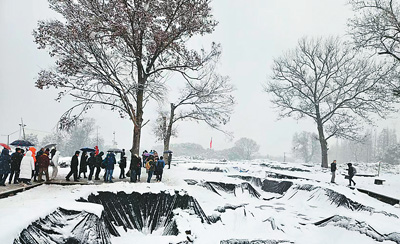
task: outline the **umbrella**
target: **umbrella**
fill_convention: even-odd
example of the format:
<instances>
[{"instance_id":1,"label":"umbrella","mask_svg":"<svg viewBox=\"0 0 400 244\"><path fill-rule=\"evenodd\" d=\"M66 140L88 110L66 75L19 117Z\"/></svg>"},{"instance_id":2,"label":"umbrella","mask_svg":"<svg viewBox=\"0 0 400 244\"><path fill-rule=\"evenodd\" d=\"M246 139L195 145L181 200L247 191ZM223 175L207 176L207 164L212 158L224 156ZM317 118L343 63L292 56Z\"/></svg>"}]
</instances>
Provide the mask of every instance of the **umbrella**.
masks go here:
<instances>
[{"instance_id":1,"label":"umbrella","mask_svg":"<svg viewBox=\"0 0 400 244\"><path fill-rule=\"evenodd\" d=\"M108 152L120 153L123 151L120 149L116 148L112 148L107 151Z\"/></svg>"},{"instance_id":2,"label":"umbrella","mask_svg":"<svg viewBox=\"0 0 400 244\"><path fill-rule=\"evenodd\" d=\"M174 153L170 150L166 150L168 151L164 151L164 153Z\"/></svg>"},{"instance_id":3,"label":"umbrella","mask_svg":"<svg viewBox=\"0 0 400 244\"><path fill-rule=\"evenodd\" d=\"M17 141L12 141L14 142L10 143L10 145L17 146L27 147L34 146L34 144L26 140L15 140Z\"/></svg>"},{"instance_id":4,"label":"umbrella","mask_svg":"<svg viewBox=\"0 0 400 244\"><path fill-rule=\"evenodd\" d=\"M8 146L8 145L4 143L0 143L0 146L2 146L7 149L10 150L12 149Z\"/></svg>"},{"instance_id":5,"label":"umbrella","mask_svg":"<svg viewBox=\"0 0 400 244\"><path fill-rule=\"evenodd\" d=\"M142 154L145 156L149 156L153 154L147 153Z\"/></svg>"},{"instance_id":6,"label":"umbrella","mask_svg":"<svg viewBox=\"0 0 400 244\"><path fill-rule=\"evenodd\" d=\"M51 143L53 144L49 144L45 146L43 147L45 148L51 148L57 145L56 143Z\"/></svg>"},{"instance_id":7,"label":"umbrella","mask_svg":"<svg viewBox=\"0 0 400 244\"><path fill-rule=\"evenodd\" d=\"M94 148L84 147L85 148L81 148L80 150L86 152L95 152L95 149Z\"/></svg>"}]
</instances>

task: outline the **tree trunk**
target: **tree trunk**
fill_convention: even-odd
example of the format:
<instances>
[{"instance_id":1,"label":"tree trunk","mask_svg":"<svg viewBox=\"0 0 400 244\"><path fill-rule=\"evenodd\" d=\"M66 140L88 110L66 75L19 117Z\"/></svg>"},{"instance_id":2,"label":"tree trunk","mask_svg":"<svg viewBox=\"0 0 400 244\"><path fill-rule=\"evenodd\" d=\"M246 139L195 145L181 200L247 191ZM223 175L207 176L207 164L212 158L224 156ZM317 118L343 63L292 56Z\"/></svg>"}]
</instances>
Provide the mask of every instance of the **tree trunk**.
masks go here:
<instances>
[{"instance_id":1,"label":"tree trunk","mask_svg":"<svg viewBox=\"0 0 400 244\"><path fill-rule=\"evenodd\" d=\"M321 167L328 168L328 152L327 141L326 141L323 129L323 125L321 121L317 121L317 127L319 135L319 139L321 147L321 157L322 155Z\"/></svg>"},{"instance_id":2,"label":"tree trunk","mask_svg":"<svg viewBox=\"0 0 400 244\"><path fill-rule=\"evenodd\" d=\"M172 102L171 104L170 117L169 119L168 126L166 126L166 131L164 140L164 153L163 152L164 157L164 161L168 162L169 153L165 153L165 152L169 150L170 140L172 133L172 128L174 120L174 113L176 108ZM166 121L163 122L166 123Z\"/></svg>"},{"instance_id":3,"label":"tree trunk","mask_svg":"<svg viewBox=\"0 0 400 244\"><path fill-rule=\"evenodd\" d=\"M132 155L133 154L141 155L140 154L139 152L140 148L141 131L143 119L143 107L144 89L145 79L143 78L139 80L139 88L137 92L136 111L136 124L134 123L133 139L133 143L131 151Z\"/></svg>"}]
</instances>

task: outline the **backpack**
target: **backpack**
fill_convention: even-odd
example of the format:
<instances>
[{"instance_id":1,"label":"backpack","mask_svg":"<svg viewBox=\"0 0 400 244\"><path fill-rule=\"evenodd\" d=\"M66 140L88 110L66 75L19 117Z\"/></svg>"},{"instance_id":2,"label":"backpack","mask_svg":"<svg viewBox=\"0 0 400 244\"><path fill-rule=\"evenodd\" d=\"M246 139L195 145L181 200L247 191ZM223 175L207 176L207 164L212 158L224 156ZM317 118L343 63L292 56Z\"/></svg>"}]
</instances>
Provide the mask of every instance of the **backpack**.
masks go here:
<instances>
[{"instance_id":1,"label":"backpack","mask_svg":"<svg viewBox=\"0 0 400 244\"><path fill-rule=\"evenodd\" d=\"M145 166L147 170L149 170L151 166L149 162L151 161L147 161Z\"/></svg>"},{"instance_id":2,"label":"backpack","mask_svg":"<svg viewBox=\"0 0 400 244\"><path fill-rule=\"evenodd\" d=\"M356 175L357 171L355 167L352 167L353 173L353 175Z\"/></svg>"},{"instance_id":3,"label":"backpack","mask_svg":"<svg viewBox=\"0 0 400 244\"><path fill-rule=\"evenodd\" d=\"M106 162L108 158L106 157L102 162L100 166L102 166L100 167L104 169L106 166Z\"/></svg>"}]
</instances>

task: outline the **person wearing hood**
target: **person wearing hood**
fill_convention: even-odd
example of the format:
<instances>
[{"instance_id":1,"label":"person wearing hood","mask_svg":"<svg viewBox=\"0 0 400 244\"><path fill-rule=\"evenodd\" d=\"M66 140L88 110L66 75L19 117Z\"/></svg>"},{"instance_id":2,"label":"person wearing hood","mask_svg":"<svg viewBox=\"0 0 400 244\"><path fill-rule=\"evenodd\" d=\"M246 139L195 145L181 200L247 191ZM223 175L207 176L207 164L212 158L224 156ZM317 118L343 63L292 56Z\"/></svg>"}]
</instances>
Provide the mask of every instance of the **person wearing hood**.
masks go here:
<instances>
[{"instance_id":1,"label":"person wearing hood","mask_svg":"<svg viewBox=\"0 0 400 244\"><path fill-rule=\"evenodd\" d=\"M95 176L95 180L100 180L99 176L101 169L101 165L103 160L102 156L104 155L104 152L101 151L98 155L95 156L96 159L95 164L96 171Z\"/></svg>"},{"instance_id":2,"label":"person wearing hood","mask_svg":"<svg viewBox=\"0 0 400 244\"><path fill-rule=\"evenodd\" d=\"M87 162L88 162L89 170L90 170L88 178L89 181L91 181L93 176L95 167L96 167L96 159L95 152L91 152L90 155L90 156Z\"/></svg>"},{"instance_id":3,"label":"person wearing hood","mask_svg":"<svg viewBox=\"0 0 400 244\"><path fill-rule=\"evenodd\" d=\"M59 151L55 151L54 154L54 156L52 156L51 161L52 173L51 179L55 179L57 177L58 171L58 165L60 154L60 152Z\"/></svg>"},{"instance_id":4,"label":"person wearing hood","mask_svg":"<svg viewBox=\"0 0 400 244\"><path fill-rule=\"evenodd\" d=\"M26 155L22 158L21 164L20 168L19 181L29 185L31 185L32 173L35 167L34 159L32 156L32 151L27 151Z\"/></svg>"},{"instance_id":5,"label":"person wearing hood","mask_svg":"<svg viewBox=\"0 0 400 244\"><path fill-rule=\"evenodd\" d=\"M50 150L47 148L37 159L37 164L39 168L38 175L38 181L41 182L43 181L42 178L44 172L46 178L46 182L50 181L49 177L48 168L50 164L50 157L49 159Z\"/></svg>"},{"instance_id":6,"label":"person wearing hood","mask_svg":"<svg viewBox=\"0 0 400 244\"><path fill-rule=\"evenodd\" d=\"M34 161L34 165L35 167L32 172L32 176L35 176L34 181L36 181L35 171L36 169L36 149L34 147L30 147L28 150L32 152L32 157Z\"/></svg>"},{"instance_id":7,"label":"person wearing hood","mask_svg":"<svg viewBox=\"0 0 400 244\"><path fill-rule=\"evenodd\" d=\"M11 170L11 165L10 167L11 162L11 158L9 154L9 150L5 148L4 148L1 153L0 158L0 186L5 186L5 182L7 178L7 177Z\"/></svg>"},{"instance_id":8,"label":"person wearing hood","mask_svg":"<svg viewBox=\"0 0 400 244\"><path fill-rule=\"evenodd\" d=\"M79 171L78 179L79 178L81 178L81 174L82 172L84 177L86 180L87 164L88 156L86 151L83 151L82 155L81 156Z\"/></svg>"},{"instance_id":9,"label":"person wearing hood","mask_svg":"<svg viewBox=\"0 0 400 244\"><path fill-rule=\"evenodd\" d=\"M9 184L13 183L12 182L13 177L14 175L14 184L17 184L18 182L20 167L21 161L23 157L23 156L21 153L21 148L16 148L15 152L11 155L11 172L9 178Z\"/></svg>"}]
</instances>

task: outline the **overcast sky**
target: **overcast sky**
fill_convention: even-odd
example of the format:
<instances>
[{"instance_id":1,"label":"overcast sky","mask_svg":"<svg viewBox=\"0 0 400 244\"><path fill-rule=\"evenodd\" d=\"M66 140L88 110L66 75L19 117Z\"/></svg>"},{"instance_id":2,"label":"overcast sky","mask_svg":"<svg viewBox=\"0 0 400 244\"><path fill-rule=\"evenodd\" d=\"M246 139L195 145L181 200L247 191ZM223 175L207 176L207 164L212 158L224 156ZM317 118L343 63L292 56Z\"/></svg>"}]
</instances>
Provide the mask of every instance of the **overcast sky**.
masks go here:
<instances>
[{"instance_id":1,"label":"overcast sky","mask_svg":"<svg viewBox=\"0 0 400 244\"><path fill-rule=\"evenodd\" d=\"M261 154L279 155L290 151L293 133L305 130L316 132L316 128L310 120L295 121L291 119L277 120L277 113L272 108L267 94L262 91L262 86L268 79L271 73L272 60L288 50L296 47L298 39L305 36L318 37L337 35L345 36L347 19L352 13L345 0L214 0L212 6L215 18L219 23L215 32L211 35L195 39L191 44L196 47L209 47L212 41L222 44L223 51L219 69L220 73L229 76L236 88L235 95L237 102L231 121L225 129L233 132L234 138L232 142L221 133L195 122L185 122L178 125L179 138L172 138L171 143L194 142L207 148L212 136L214 149L224 149L232 146L235 141L242 137L248 137L260 144ZM33 86L39 70L50 67L53 61L44 50L38 50L33 40L32 31L37 25L38 20L58 17L48 7L47 0L0 0L0 109L1 113L0 126L0 142L6 142L6 135L18 130L21 117L27 125L27 133L37 133L41 136L53 131L60 116L72 103L67 99L59 103L54 101L57 95L56 89L40 90ZM118 118L119 114L96 108L85 116L96 119L101 134L107 144L111 146L114 130L119 147L130 148L132 144L132 122ZM141 150L152 148L156 143L151 132L151 126L143 127ZM145 109L144 120L155 121L155 106L150 106ZM19 132L11 135L11 140L18 139Z\"/></svg>"}]
</instances>

